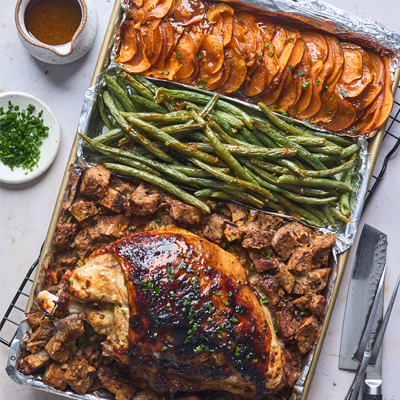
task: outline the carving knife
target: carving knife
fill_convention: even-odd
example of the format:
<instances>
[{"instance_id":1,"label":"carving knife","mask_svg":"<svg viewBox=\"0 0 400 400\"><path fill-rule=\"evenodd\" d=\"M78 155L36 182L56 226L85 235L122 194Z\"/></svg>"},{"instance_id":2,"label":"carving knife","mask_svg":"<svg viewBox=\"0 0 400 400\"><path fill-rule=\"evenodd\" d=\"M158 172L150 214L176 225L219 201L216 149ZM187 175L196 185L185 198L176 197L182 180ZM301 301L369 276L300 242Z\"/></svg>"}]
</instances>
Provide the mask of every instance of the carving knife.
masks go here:
<instances>
[{"instance_id":1,"label":"carving knife","mask_svg":"<svg viewBox=\"0 0 400 400\"><path fill-rule=\"evenodd\" d=\"M343 369L352 371L356 371L359 364L351 358L357 349L364 330L367 323L381 275L386 262L386 258L387 236L383 233L370 226L365 224L360 236L350 281L343 324L339 358L339 369ZM382 368L382 358L381 351L377 358L375 366L367 368L364 390L364 400L372 399L381 400ZM371 334L371 342L375 339L377 330L382 321L383 313L383 293L381 294ZM367 344L371 348L371 343Z\"/></svg>"}]
</instances>

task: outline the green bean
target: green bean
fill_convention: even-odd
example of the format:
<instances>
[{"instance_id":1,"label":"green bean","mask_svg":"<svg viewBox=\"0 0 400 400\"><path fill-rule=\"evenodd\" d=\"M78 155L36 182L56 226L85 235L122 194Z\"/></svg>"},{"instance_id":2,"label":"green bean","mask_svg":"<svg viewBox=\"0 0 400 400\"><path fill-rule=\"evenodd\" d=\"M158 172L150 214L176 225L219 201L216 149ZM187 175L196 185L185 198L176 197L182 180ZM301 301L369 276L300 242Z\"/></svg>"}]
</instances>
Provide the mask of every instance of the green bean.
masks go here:
<instances>
[{"instance_id":1,"label":"green bean","mask_svg":"<svg viewBox=\"0 0 400 400\"><path fill-rule=\"evenodd\" d=\"M260 194L269 200L277 201L276 196L272 195L270 191L262 187L257 183L252 182L256 180L251 176L252 181L246 181L241 179L235 178L229 175L220 172L214 168L196 159L189 160L201 168L209 172L217 178L229 183L233 183L238 185L239 187L253 191ZM250 174L246 171L249 176Z\"/></svg>"},{"instance_id":2,"label":"green bean","mask_svg":"<svg viewBox=\"0 0 400 400\"><path fill-rule=\"evenodd\" d=\"M238 186L234 184L210 179L192 177L188 177L186 183L190 185L197 185L206 188L211 188L217 191L223 191L229 193L234 196L241 200L242 202L250 204L258 208L263 208L264 202L260 200L251 194L245 192Z\"/></svg>"},{"instance_id":3,"label":"green bean","mask_svg":"<svg viewBox=\"0 0 400 400\"><path fill-rule=\"evenodd\" d=\"M321 207L326 218L330 226L335 226L336 224L336 223L333 217L331 209L328 204L325 204L321 206Z\"/></svg>"},{"instance_id":4,"label":"green bean","mask_svg":"<svg viewBox=\"0 0 400 400\"><path fill-rule=\"evenodd\" d=\"M209 140L214 148L217 154L240 178L244 180L249 180L251 183L253 180L240 164L231 154L224 146L209 126L207 123L203 129L203 131ZM204 119L199 116L195 110L192 110L191 113L196 121L196 122L201 123L205 122Z\"/></svg>"},{"instance_id":5,"label":"green bean","mask_svg":"<svg viewBox=\"0 0 400 400\"><path fill-rule=\"evenodd\" d=\"M157 92L157 96L163 95L174 98L179 99L190 101L201 104L206 105L210 100L210 96L195 92L189 92L181 90L173 90L160 87ZM246 126L250 129L252 128L251 118L243 111L239 108L227 102L219 99L215 107L220 110L233 115L236 116L243 121Z\"/></svg>"},{"instance_id":6,"label":"green bean","mask_svg":"<svg viewBox=\"0 0 400 400\"><path fill-rule=\"evenodd\" d=\"M154 97L151 91L145 86L129 74L123 71L122 76L122 77L126 83L130 85L137 93L146 98L149 100L154 101Z\"/></svg>"},{"instance_id":7,"label":"green bean","mask_svg":"<svg viewBox=\"0 0 400 400\"><path fill-rule=\"evenodd\" d=\"M306 146L306 147L310 152L315 153L326 154L331 155L335 155L342 154L342 148L338 146L314 146L310 147Z\"/></svg>"},{"instance_id":8,"label":"green bean","mask_svg":"<svg viewBox=\"0 0 400 400\"><path fill-rule=\"evenodd\" d=\"M185 202L206 212L210 213L209 207L201 201L195 197L187 193L186 192L170 182L162 178L144 172L134 168L115 164L108 163L104 163L104 166L114 172L125 175L130 176L141 179L156 186L160 187L176 196L181 199Z\"/></svg>"},{"instance_id":9,"label":"green bean","mask_svg":"<svg viewBox=\"0 0 400 400\"><path fill-rule=\"evenodd\" d=\"M252 163L260 168L273 173L282 174L290 174L291 170L288 168L273 164L260 160L255 159L251 159L250 162L252 162Z\"/></svg>"},{"instance_id":10,"label":"green bean","mask_svg":"<svg viewBox=\"0 0 400 400\"><path fill-rule=\"evenodd\" d=\"M122 76L123 72L121 68L118 65L115 69L115 75L117 84L118 84L125 93L127 95L129 94L128 91L127 85Z\"/></svg>"},{"instance_id":11,"label":"green bean","mask_svg":"<svg viewBox=\"0 0 400 400\"><path fill-rule=\"evenodd\" d=\"M306 204L302 204L303 209L304 208L312 214L314 215L322 221L326 222L326 217L325 215L318 207Z\"/></svg>"},{"instance_id":12,"label":"green bean","mask_svg":"<svg viewBox=\"0 0 400 400\"><path fill-rule=\"evenodd\" d=\"M215 164L219 162L218 158L202 152L191 149L190 147L174 138L156 127L146 122L134 117L129 117L129 122L154 137L162 143L167 145L174 149L187 155L191 157L195 157L205 162L211 164Z\"/></svg>"},{"instance_id":13,"label":"green bean","mask_svg":"<svg viewBox=\"0 0 400 400\"><path fill-rule=\"evenodd\" d=\"M99 94L98 99L98 107L101 118L108 129L111 130L115 129L115 127L109 118L105 111L104 107L104 103L103 98L101 94Z\"/></svg>"},{"instance_id":14,"label":"green bean","mask_svg":"<svg viewBox=\"0 0 400 400\"><path fill-rule=\"evenodd\" d=\"M137 142L141 144L148 150L163 160L171 163L172 159L170 156L160 149L156 147L153 143L131 127L121 115L117 109L110 95L107 91L104 91L103 94L104 101L107 106L121 128L125 130L130 137Z\"/></svg>"},{"instance_id":15,"label":"green bean","mask_svg":"<svg viewBox=\"0 0 400 400\"><path fill-rule=\"evenodd\" d=\"M349 221L349 219L344 216L339 210L334 207L330 206L330 211L331 209L332 214L347 224Z\"/></svg>"},{"instance_id":16,"label":"green bean","mask_svg":"<svg viewBox=\"0 0 400 400\"><path fill-rule=\"evenodd\" d=\"M159 113L167 114L169 111L165 108L159 104L144 97L137 95L131 95L130 98L135 104L138 104L152 112Z\"/></svg>"},{"instance_id":17,"label":"green bean","mask_svg":"<svg viewBox=\"0 0 400 400\"><path fill-rule=\"evenodd\" d=\"M219 115L212 112L209 116L212 120L216 122L226 134L230 136L234 136L235 135L231 126L228 122L219 116Z\"/></svg>"},{"instance_id":18,"label":"green bean","mask_svg":"<svg viewBox=\"0 0 400 400\"><path fill-rule=\"evenodd\" d=\"M283 146L289 148L297 148L299 156L312 165L315 169L320 170L324 170L328 168L321 162L312 154L301 146L289 140L284 136L273 131L264 126L257 121L255 123L259 129L265 133L273 140Z\"/></svg>"},{"instance_id":19,"label":"green bean","mask_svg":"<svg viewBox=\"0 0 400 400\"><path fill-rule=\"evenodd\" d=\"M331 176L346 171L350 169L355 165L356 161L357 160L350 160L336 167L327 170L321 171L302 170L302 176L319 178Z\"/></svg>"},{"instance_id":20,"label":"green bean","mask_svg":"<svg viewBox=\"0 0 400 400\"><path fill-rule=\"evenodd\" d=\"M159 122L163 124L178 123L186 123L189 121L193 121L193 117L191 115L188 111L182 111L184 110L180 111L172 112L167 114L161 113L139 113L121 112L121 115L125 118L129 120L129 117L133 117L138 118L144 121L151 122Z\"/></svg>"},{"instance_id":21,"label":"green bean","mask_svg":"<svg viewBox=\"0 0 400 400\"><path fill-rule=\"evenodd\" d=\"M297 154L297 150L293 149L270 149L263 147L246 147L233 145L221 144L223 146L232 154L237 154L243 156L265 156L271 158L293 157ZM199 150L207 152L215 150L211 143L187 143L188 145L193 146L197 146Z\"/></svg>"},{"instance_id":22,"label":"green bean","mask_svg":"<svg viewBox=\"0 0 400 400\"><path fill-rule=\"evenodd\" d=\"M117 110L120 111L125 111L125 109L124 107L118 99L114 94L114 93L110 91L110 95Z\"/></svg>"},{"instance_id":23,"label":"green bean","mask_svg":"<svg viewBox=\"0 0 400 400\"><path fill-rule=\"evenodd\" d=\"M107 86L111 92L118 100L122 105L126 111L134 112L138 111L137 110L135 106L129 98L128 96L118 84L116 80L116 78L106 75L105 74L105 78L107 85Z\"/></svg>"},{"instance_id":24,"label":"green bean","mask_svg":"<svg viewBox=\"0 0 400 400\"><path fill-rule=\"evenodd\" d=\"M275 194L281 204L282 204L288 209L299 215L306 221L312 225L323 228L324 227L326 227L325 223L312 213L307 210L303 207L297 205L286 198L282 195L281 195L277 193Z\"/></svg>"},{"instance_id":25,"label":"green bean","mask_svg":"<svg viewBox=\"0 0 400 400\"><path fill-rule=\"evenodd\" d=\"M342 181L350 186L352 186L352 182L354 173L356 167L357 159L357 155L355 154L353 155L352 155L349 162L347 163L352 163L351 167L349 168L347 172L343 174L342 179ZM347 218L350 214L350 194L348 193L342 193L339 201L341 213Z\"/></svg>"},{"instance_id":26,"label":"green bean","mask_svg":"<svg viewBox=\"0 0 400 400\"><path fill-rule=\"evenodd\" d=\"M210 101L203 109L200 113L199 115L203 118L207 117L208 114L214 109L217 102L219 98L219 95L215 93Z\"/></svg>"},{"instance_id":27,"label":"green bean","mask_svg":"<svg viewBox=\"0 0 400 400\"><path fill-rule=\"evenodd\" d=\"M197 197L211 197L215 190L207 188L206 188L199 190L195 192L194 191L194 196Z\"/></svg>"},{"instance_id":28,"label":"green bean","mask_svg":"<svg viewBox=\"0 0 400 400\"><path fill-rule=\"evenodd\" d=\"M162 127L161 130L170 135L173 136L178 139L179 139L176 135L185 133L192 132L198 129L201 129L206 125L202 124L198 124L193 121L191 121L185 124L174 125L165 127Z\"/></svg>"},{"instance_id":29,"label":"green bean","mask_svg":"<svg viewBox=\"0 0 400 400\"><path fill-rule=\"evenodd\" d=\"M341 146L344 147L351 145L353 142L351 139L333 134L325 132L317 131L312 131L305 128L303 129L299 129L309 135L316 137L322 138Z\"/></svg>"},{"instance_id":30,"label":"green bean","mask_svg":"<svg viewBox=\"0 0 400 400\"><path fill-rule=\"evenodd\" d=\"M138 74L133 77L140 83L148 89L155 95L158 89L158 86L157 86L149 80L144 77L141 75Z\"/></svg>"},{"instance_id":31,"label":"green bean","mask_svg":"<svg viewBox=\"0 0 400 400\"><path fill-rule=\"evenodd\" d=\"M250 131L247 127L243 127L240 131L241 135L246 139L246 141L253 145L258 146L263 146L264 144L254 135L253 131Z\"/></svg>"},{"instance_id":32,"label":"green bean","mask_svg":"<svg viewBox=\"0 0 400 400\"><path fill-rule=\"evenodd\" d=\"M123 150L116 148L111 147L97 143L93 140L84 135L80 134L83 139L103 154L114 158L117 157L126 159L130 159L144 164L150 167L163 173L177 178L184 181L187 177L183 172L175 169L170 165L163 164L149 158L138 153L133 150L129 151Z\"/></svg>"},{"instance_id":33,"label":"green bean","mask_svg":"<svg viewBox=\"0 0 400 400\"><path fill-rule=\"evenodd\" d=\"M288 139L303 146L325 146L327 141L323 138L315 138L304 136L288 136Z\"/></svg>"},{"instance_id":34,"label":"green bean","mask_svg":"<svg viewBox=\"0 0 400 400\"><path fill-rule=\"evenodd\" d=\"M214 110L212 114L213 116L217 116L217 118L221 118L221 119L226 121L230 126L234 128L239 129L243 128L245 126L243 122L233 114L231 113L227 113L222 111Z\"/></svg>"},{"instance_id":35,"label":"green bean","mask_svg":"<svg viewBox=\"0 0 400 400\"><path fill-rule=\"evenodd\" d=\"M302 196L291 192L278 186L272 184L262 179L266 176L265 172L255 167L248 163L250 169L251 167L253 171L251 174L256 179L258 184L272 191L282 193L286 197L292 200L296 201L300 203L311 204L325 204L330 201L334 201L338 198L336 196L328 198L314 198ZM256 176L258 172L259 176Z\"/></svg>"},{"instance_id":36,"label":"green bean","mask_svg":"<svg viewBox=\"0 0 400 400\"><path fill-rule=\"evenodd\" d=\"M110 130L99 135L92 139L97 143L105 144L109 144L124 137L125 135L124 131L122 129L116 128L111 130Z\"/></svg>"},{"instance_id":37,"label":"green bean","mask_svg":"<svg viewBox=\"0 0 400 400\"><path fill-rule=\"evenodd\" d=\"M209 177L213 175L207 172L202 169L188 166L180 165L170 165L170 169L171 168L175 169L183 173L188 176L193 177ZM229 173L229 169L227 168L215 168L218 170L223 173Z\"/></svg>"},{"instance_id":38,"label":"green bean","mask_svg":"<svg viewBox=\"0 0 400 400\"><path fill-rule=\"evenodd\" d=\"M283 175L278 178L279 183L283 183L292 184L300 186L307 186L324 188L328 188L341 191L351 192L354 190L350 186L342 182L328 179L320 178L302 178L291 175Z\"/></svg>"},{"instance_id":39,"label":"green bean","mask_svg":"<svg viewBox=\"0 0 400 400\"><path fill-rule=\"evenodd\" d=\"M358 144L351 144L353 145L349 146L342 150L341 157L341 158L345 159L353 155L354 154L358 153L361 148Z\"/></svg>"}]
</instances>

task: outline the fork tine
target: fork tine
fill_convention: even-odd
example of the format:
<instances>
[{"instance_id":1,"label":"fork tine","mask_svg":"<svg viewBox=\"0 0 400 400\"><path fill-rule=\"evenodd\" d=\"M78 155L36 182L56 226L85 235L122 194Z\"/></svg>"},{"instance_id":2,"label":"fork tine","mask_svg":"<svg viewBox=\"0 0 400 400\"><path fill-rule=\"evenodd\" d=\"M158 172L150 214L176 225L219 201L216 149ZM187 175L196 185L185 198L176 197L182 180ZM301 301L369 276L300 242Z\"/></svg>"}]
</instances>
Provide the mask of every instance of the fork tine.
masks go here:
<instances>
[{"instance_id":1,"label":"fork tine","mask_svg":"<svg viewBox=\"0 0 400 400\"><path fill-rule=\"evenodd\" d=\"M388 306L383 320L374 344L373 343L373 348L371 353L371 357L369 363L371 365L375 365L378 354L381 347L386 328L388 324L389 319L395 300L400 284L400 275L398 278Z\"/></svg>"}]
</instances>

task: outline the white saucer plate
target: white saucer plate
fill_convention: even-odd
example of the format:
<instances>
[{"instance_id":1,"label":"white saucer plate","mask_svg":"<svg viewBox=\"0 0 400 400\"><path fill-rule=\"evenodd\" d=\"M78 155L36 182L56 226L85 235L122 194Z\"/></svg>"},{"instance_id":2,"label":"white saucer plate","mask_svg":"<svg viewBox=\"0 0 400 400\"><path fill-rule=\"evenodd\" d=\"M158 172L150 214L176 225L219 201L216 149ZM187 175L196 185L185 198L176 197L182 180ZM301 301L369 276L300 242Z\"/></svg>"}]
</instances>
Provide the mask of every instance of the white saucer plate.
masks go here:
<instances>
[{"instance_id":1,"label":"white saucer plate","mask_svg":"<svg viewBox=\"0 0 400 400\"><path fill-rule=\"evenodd\" d=\"M5 165L0 160L0 182L12 184L19 184L28 182L38 177L48 169L54 160L59 148L60 138L60 128L57 120L50 108L42 101L35 96L21 92L7 92L0 94L0 107L3 107L3 112L7 112L9 100L15 106L19 106L20 110L27 109L30 103L35 106L34 115L37 116L39 112L43 110L42 118L44 126L49 126L48 137L42 139L43 143L40 148L40 158L38 162L38 166L34 166L32 172L28 169L16 168L12 171L10 167Z\"/></svg>"}]
</instances>

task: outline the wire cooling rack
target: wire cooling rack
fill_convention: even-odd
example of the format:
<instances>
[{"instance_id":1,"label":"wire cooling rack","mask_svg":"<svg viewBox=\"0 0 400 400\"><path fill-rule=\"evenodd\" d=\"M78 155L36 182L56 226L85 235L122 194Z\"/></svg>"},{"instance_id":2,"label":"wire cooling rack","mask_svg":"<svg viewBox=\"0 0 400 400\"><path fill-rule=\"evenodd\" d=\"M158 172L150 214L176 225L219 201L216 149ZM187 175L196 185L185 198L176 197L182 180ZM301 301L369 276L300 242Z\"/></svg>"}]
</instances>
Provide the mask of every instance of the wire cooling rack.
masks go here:
<instances>
[{"instance_id":1,"label":"wire cooling rack","mask_svg":"<svg viewBox=\"0 0 400 400\"><path fill-rule=\"evenodd\" d=\"M371 180L364 206L364 211L378 186L386 170L389 161L391 157L396 151L400 145L400 91L398 89L392 112L389 118L382 143L380 153L382 153L377 161ZM0 342L9 348L16 334L19 324L23 317L24 309L30 291L33 281L31 277L39 262L39 256L29 270L17 292L9 306L0 324ZM400 84L397 88L400 89Z\"/></svg>"}]
</instances>

